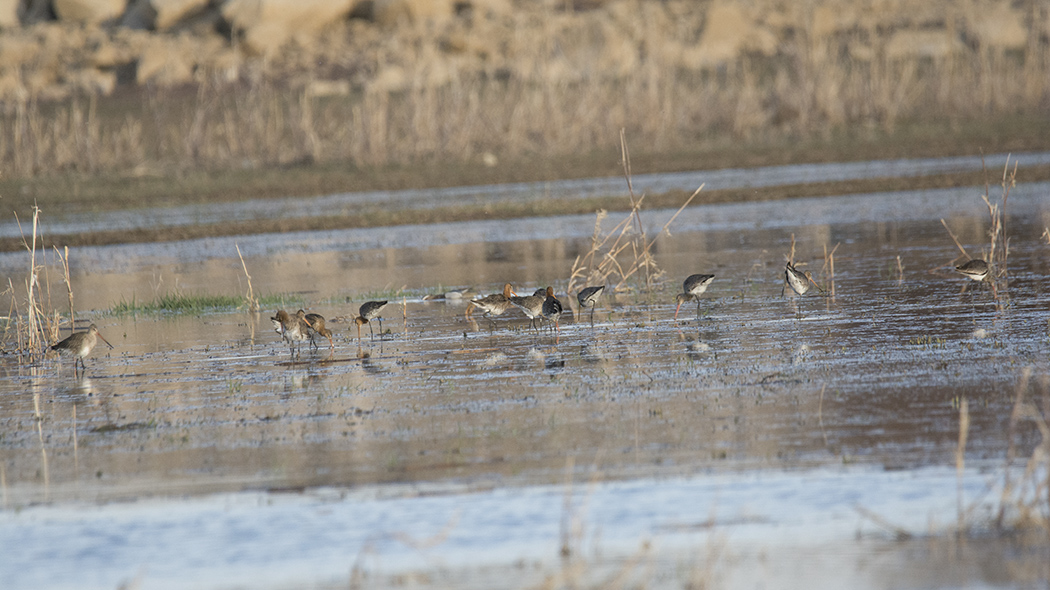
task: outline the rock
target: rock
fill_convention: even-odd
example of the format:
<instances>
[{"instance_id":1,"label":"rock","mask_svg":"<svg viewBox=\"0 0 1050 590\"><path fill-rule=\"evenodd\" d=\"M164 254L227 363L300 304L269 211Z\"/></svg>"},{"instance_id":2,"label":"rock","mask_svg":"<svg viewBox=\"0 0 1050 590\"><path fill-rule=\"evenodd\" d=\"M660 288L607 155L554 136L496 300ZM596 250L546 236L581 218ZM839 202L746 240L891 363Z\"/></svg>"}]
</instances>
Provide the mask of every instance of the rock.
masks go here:
<instances>
[{"instance_id":1,"label":"rock","mask_svg":"<svg viewBox=\"0 0 1050 590\"><path fill-rule=\"evenodd\" d=\"M126 0L53 0L53 8L58 19L62 21L95 24L119 18L124 12L126 7Z\"/></svg>"},{"instance_id":2,"label":"rock","mask_svg":"<svg viewBox=\"0 0 1050 590\"><path fill-rule=\"evenodd\" d=\"M963 49L962 42L948 31L943 29L933 29L929 30L900 30L895 32L885 44L885 53L888 58L895 59L904 59L916 57L924 57L938 59L945 58Z\"/></svg>"},{"instance_id":3,"label":"rock","mask_svg":"<svg viewBox=\"0 0 1050 590\"><path fill-rule=\"evenodd\" d=\"M378 72L369 85L370 90L377 93L388 93L401 91L408 87L411 81L407 73L400 66L392 65L383 68Z\"/></svg>"},{"instance_id":4,"label":"rock","mask_svg":"<svg viewBox=\"0 0 1050 590\"><path fill-rule=\"evenodd\" d=\"M30 35L4 34L0 39L0 63L11 69L16 69L32 63L43 52L43 44Z\"/></svg>"},{"instance_id":5,"label":"rock","mask_svg":"<svg viewBox=\"0 0 1050 590\"><path fill-rule=\"evenodd\" d=\"M21 102L27 100L30 96L28 90L23 83L19 74L16 70L7 69L5 70L0 70L0 102L10 101L15 102Z\"/></svg>"},{"instance_id":6,"label":"rock","mask_svg":"<svg viewBox=\"0 0 1050 590\"><path fill-rule=\"evenodd\" d=\"M0 28L7 28L16 27L20 24L18 12L20 0L0 0Z\"/></svg>"},{"instance_id":7,"label":"rock","mask_svg":"<svg viewBox=\"0 0 1050 590\"><path fill-rule=\"evenodd\" d=\"M417 24L429 21L439 21L446 20L455 14L453 0L375 0L373 4L373 18L376 23L385 26L391 26L403 22Z\"/></svg>"},{"instance_id":8,"label":"rock","mask_svg":"<svg viewBox=\"0 0 1050 590\"><path fill-rule=\"evenodd\" d=\"M192 82L194 61L191 56L182 51L178 43L174 43L166 38L159 36L150 40L142 50L139 57L136 75L136 83L141 84L152 82L163 87Z\"/></svg>"},{"instance_id":9,"label":"rock","mask_svg":"<svg viewBox=\"0 0 1050 590\"><path fill-rule=\"evenodd\" d=\"M136 78L139 84L150 82L163 86L170 86L188 83L194 81L194 74L200 67L220 71L219 63L226 62L223 68L237 67L237 63L231 63L222 39L217 36L200 37L183 34L176 37L161 35L151 35L140 50Z\"/></svg>"},{"instance_id":10,"label":"rock","mask_svg":"<svg viewBox=\"0 0 1050 590\"><path fill-rule=\"evenodd\" d=\"M1027 44L1027 32L1024 16L1020 11L1014 9L1007 3L1002 3L996 6L983 7L979 14L968 15L968 27L975 35L981 47L985 48L1008 49L1024 49Z\"/></svg>"},{"instance_id":11,"label":"rock","mask_svg":"<svg viewBox=\"0 0 1050 590\"><path fill-rule=\"evenodd\" d=\"M166 30L177 24L185 18L191 15L202 11L209 5L209 0L148 0L156 14L154 26L157 30Z\"/></svg>"},{"instance_id":12,"label":"rock","mask_svg":"<svg viewBox=\"0 0 1050 590\"><path fill-rule=\"evenodd\" d=\"M24 9L21 15L21 22L24 24L29 24L54 20L55 16L51 4L51 0L23 0L23 5ZM18 4L18 0L15 0L15 4Z\"/></svg>"},{"instance_id":13,"label":"rock","mask_svg":"<svg viewBox=\"0 0 1050 590\"><path fill-rule=\"evenodd\" d=\"M84 68L72 73L69 77L69 81L74 88L90 94L95 94L108 95L112 93L117 84L117 74L112 71L104 71L93 68Z\"/></svg>"},{"instance_id":14,"label":"rock","mask_svg":"<svg viewBox=\"0 0 1050 590\"><path fill-rule=\"evenodd\" d=\"M460 2L452 7L457 9L461 5L475 17L479 16L488 19L506 16L513 12L513 7L510 0L471 0L468 2Z\"/></svg>"},{"instance_id":15,"label":"rock","mask_svg":"<svg viewBox=\"0 0 1050 590\"><path fill-rule=\"evenodd\" d=\"M238 32L245 47L250 52L269 56L294 36L305 38L312 36L325 27L339 20L345 19L353 6L353 0L229 0L222 8L222 15L234 31Z\"/></svg>"},{"instance_id":16,"label":"rock","mask_svg":"<svg viewBox=\"0 0 1050 590\"><path fill-rule=\"evenodd\" d=\"M306 96L315 98L337 96L348 96L351 90L349 81L345 80L311 80L305 85L304 92Z\"/></svg>"},{"instance_id":17,"label":"rock","mask_svg":"<svg viewBox=\"0 0 1050 590\"><path fill-rule=\"evenodd\" d=\"M120 21L121 27L136 30L153 30L156 18L156 12L153 8L149 0L132 0Z\"/></svg>"},{"instance_id":18,"label":"rock","mask_svg":"<svg viewBox=\"0 0 1050 590\"><path fill-rule=\"evenodd\" d=\"M127 59L117 47L112 43L105 43L100 45L90 55L88 62L96 68L113 68L127 61Z\"/></svg>"},{"instance_id":19,"label":"rock","mask_svg":"<svg viewBox=\"0 0 1050 590\"><path fill-rule=\"evenodd\" d=\"M697 50L697 61L707 65L713 65L726 62L736 58L745 51L753 51L766 55L773 55L777 48L777 40L774 34L745 12L741 4L724 0L719 0L712 4L706 13L706 20Z\"/></svg>"}]
</instances>

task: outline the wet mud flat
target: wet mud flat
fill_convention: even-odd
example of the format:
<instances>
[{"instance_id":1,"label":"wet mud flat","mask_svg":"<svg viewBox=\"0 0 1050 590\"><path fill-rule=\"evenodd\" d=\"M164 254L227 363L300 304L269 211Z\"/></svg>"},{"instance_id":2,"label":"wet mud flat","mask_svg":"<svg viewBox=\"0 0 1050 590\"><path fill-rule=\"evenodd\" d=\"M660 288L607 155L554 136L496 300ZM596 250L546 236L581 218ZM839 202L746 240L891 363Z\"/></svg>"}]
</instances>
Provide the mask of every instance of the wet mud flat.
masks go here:
<instances>
[{"instance_id":1,"label":"wet mud flat","mask_svg":"<svg viewBox=\"0 0 1050 590\"><path fill-rule=\"evenodd\" d=\"M604 296L593 318L564 316L558 333L531 330L521 313L471 323L460 300L423 301L440 286L469 285L488 294L510 279L522 293L551 283L566 305L565 279L595 220L544 222L568 237L542 236L487 243L449 241L401 248L274 247L246 260L260 284L291 291L309 275L314 311L331 318L348 315L371 290L408 286L384 315L384 335L358 341L349 323L335 323L336 349L306 349L295 363L264 313L228 312L192 317L96 317L114 351L96 351L82 380L57 360L27 368L5 364L0 382L4 494L0 536L22 539L18 562L0 562L3 577L34 585L70 588L75 577L43 567L57 547L72 566L99 572L89 587L110 587L140 575L144 587L172 587L188 579L205 586L310 587L352 581L380 587L414 571L420 584L484 587L491 571L499 587L527 587L570 573L558 557L566 543L592 585L640 562L679 582L696 574L712 584L748 583L759 554L771 555L763 582L781 579L820 585L848 579L871 588L902 566L923 586L923 563L941 549L902 544L871 512L917 537L943 534L957 523L960 493L974 523L994 514L1011 442L1025 458L1042 439L1032 422L1009 427L1018 392L1037 401L1047 394L1047 354L1050 349L1050 247L1039 237L1050 220L1050 202L1041 186L1011 196L1010 298L999 300L950 268L959 253L939 222L942 216L973 256L987 243L977 195L912 196L902 208L891 194L854 203L826 199L786 211L781 203L698 209L658 243L656 257L664 273L653 292L630 291ZM204 256L188 262L138 262L75 278L77 292L113 293L94 286L121 274L131 283L158 276L190 286L215 281L210 273L239 266L237 259ZM796 260L820 278L824 248L835 250L834 296L781 297L783 263L794 233ZM1010 548L987 547L976 552L1017 568L970 570L964 582L995 586L1029 582L1047 574ZM673 298L686 274L716 274L697 311L686 304L675 322ZM172 559L209 522L225 548ZM955 471L962 399L968 404L969 429L962 476ZM294 536L278 557L261 549L302 526L317 542ZM834 576L804 567L784 578L793 561L820 556ZM863 566L872 555L891 555L877 574ZM669 213L653 212L656 228ZM945 558L943 574L960 562ZM330 565L318 569L317 551Z\"/></svg>"}]
</instances>

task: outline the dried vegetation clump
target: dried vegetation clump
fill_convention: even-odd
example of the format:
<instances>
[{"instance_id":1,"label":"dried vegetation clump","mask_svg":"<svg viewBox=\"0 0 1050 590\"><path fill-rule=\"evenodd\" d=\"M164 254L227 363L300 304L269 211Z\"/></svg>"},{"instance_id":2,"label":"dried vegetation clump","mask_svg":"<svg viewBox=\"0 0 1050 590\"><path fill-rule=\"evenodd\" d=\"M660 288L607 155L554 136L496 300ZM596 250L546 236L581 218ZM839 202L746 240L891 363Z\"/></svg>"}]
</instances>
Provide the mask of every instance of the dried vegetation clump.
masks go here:
<instances>
[{"instance_id":1,"label":"dried vegetation clump","mask_svg":"<svg viewBox=\"0 0 1050 590\"><path fill-rule=\"evenodd\" d=\"M624 128L634 143L653 151L672 150L710 139L819 136L847 128L886 133L909 121L980 119L996 113L1043 113L1050 96L1050 10L1036 2L1019 7L1003 2L826 2L798 3L671 0L610 0L602 2L348 2L327 4L340 9L292 15L272 11L269 2L248 3L226 0L180 15L157 15L137 29L130 9L109 28L88 24L40 23L5 33L0 44L0 162L16 178L57 172L165 174L192 169L248 168L311 162L347 162L357 165L397 164L438 157L490 164L525 154L570 154L616 143L615 131Z\"/></svg>"},{"instance_id":2,"label":"dried vegetation clump","mask_svg":"<svg viewBox=\"0 0 1050 590\"><path fill-rule=\"evenodd\" d=\"M19 226L22 230L23 243L28 253L29 268L23 284L16 286L13 277L8 277L6 290L1 294L9 297L10 307L3 323L3 330L0 336L0 353L16 355L19 366L34 364L42 359L47 350L47 346L57 341L63 319L56 304L52 303L51 287L47 270L47 251L41 247L39 233L39 209L34 209L31 227L25 229L19 219ZM74 303L70 280L68 261L68 248L61 252L56 248L53 253L52 264L56 260L63 268L69 307L69 322L71 326L74 319ZM16 297L17 293L24 293L24 298Z\"/></svg>"},{"instance_id":3,"label":"dried vegetation clump","mask_svg":"<svg viewBox=\"0 0 1050 590\"><path fill-rule=\"evenodd\" d=\"M641 217L645 195L636 195L633 188L629 153L625 136L621 129L621 158L631 206L628 214L610 230L603 231L602 224L608 214L604 209L597 212L594 231L588 251L575 259L571 270L567 293L577 293L587 286L611 285L614 292L625 290L629 282L634 282L642 291L650 292L656 283L664 274L657 264L653 254L653 247L660 235L669 234L669 228L680 212L691 203L704 187L699 187L684 202L677 211L662 227L657 236L650 239L646 232Z\"/></svg>"}]
</instances>

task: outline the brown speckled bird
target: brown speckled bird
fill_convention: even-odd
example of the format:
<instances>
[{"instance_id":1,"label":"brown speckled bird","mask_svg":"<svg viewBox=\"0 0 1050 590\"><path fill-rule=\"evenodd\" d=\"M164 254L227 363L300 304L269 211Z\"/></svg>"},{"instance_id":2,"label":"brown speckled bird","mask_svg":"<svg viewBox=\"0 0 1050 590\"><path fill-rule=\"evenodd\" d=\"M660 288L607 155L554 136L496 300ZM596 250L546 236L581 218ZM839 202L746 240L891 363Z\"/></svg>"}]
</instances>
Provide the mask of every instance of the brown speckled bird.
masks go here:
<instances>
[{"instance_id":1,"label":"brown speckled bird","mask_svg":"<svg viewBox=\"0 0 1050 590\"><path fill-rule=\"evenodd\" d=\"M89 355L100 339L107 344L111 350L114 346L108 342L99 332L98 327L92 323L86 331L76 332L59 342L51 346L50 349L56 351L61 355L74 356L74 369L76 374L78 361L81 368L86 371L86 366L84 363L84 358Z\"/></svg>"}]
</instances>

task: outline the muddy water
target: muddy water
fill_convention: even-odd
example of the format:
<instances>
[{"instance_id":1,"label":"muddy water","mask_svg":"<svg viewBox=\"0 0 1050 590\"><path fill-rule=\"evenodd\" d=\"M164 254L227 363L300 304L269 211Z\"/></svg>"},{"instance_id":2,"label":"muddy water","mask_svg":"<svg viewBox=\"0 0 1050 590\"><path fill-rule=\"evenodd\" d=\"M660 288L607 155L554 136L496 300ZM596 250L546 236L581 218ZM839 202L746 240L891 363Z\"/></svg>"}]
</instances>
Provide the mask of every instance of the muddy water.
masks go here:
<instances>
[{"instance_id":1,"label":"muddy water","mask_svg":"<svg viewBox=\"0 0 1050 590\"><path fill-rule=\"evenodd\" d=\"M306 585L331 581L331 568L313 578L309 542L289 549L284 562L260 550L285 524L246 532L267 509L250 510L219 525L235 552L212 560L197 554L164 565L121 540L129 515L76 508L80 503L139 498L141 534L175 546L218 505L272 505L275 491L338 490L320 508L307 500L295 510L351 516L368 509L358 494L393 503L372 507L385 516L344 539L342 573L370 553L375 534L437 535L447 526L456 533L421 553L443 563L501 569L525 559L545 576L560 544L556 522L572 508L532 505L537 495L560 502L560 482L609 482L592 496L609 511L584 512L587 525L604 530L582 553L634 556L641 538L659 537L671 548L651 559L687 560L698 542L741 556L776 529L813 542L797 546L784 536L769 549L781 571L798 555L823 554L820 547L878 534L852 507L858 504L901 516L895 523L917 534L951 523L956 503L955 457L961 400L967 399L970 417L965 488L972 501L997 480L1008 448L1008 426L1017 390L1037 400L1046 395L1050 321L1050 247L1039 236L1050 223L1050 186L1018 185L1009 198L1010 288L1005 307L949 267L960 256L940 218L974 257L986 246L987 214L977 188L691 208L656 242L655 257L662 272L654 292L631 290L603 299L593 320L566 315L557 334L532 331L520 313L471 323L461 302L422 299L453 285L491 293L510 280L524 293L552 283L562 299L575 256L587 250L595 216L201 241L171 245L86 248L72 253L74 293L83 309L108 307L121 298L148 299L171 288L240 294L247 287L232 243L239 243L257 292L302 292L312 310L331 318L349 315L369 292L406 289L385 314L382 337L357 339L348 322L335 323L336 349L306 350L295 364L265 314L213 313L198 317L92 317L116 349L95 351L84 379L75 379L67 361L20 368L5 356L0 391L5 508L0 537L28 539L18 564L0 559L0 576L22 574L25 585L64 587L73 579L41 569L57 539L67 538L70 567L96 569L98 587L112 587L145 567L146 587L168 587L188 577L202 585L273 582L274 567ZM781 297L783 261L794 234L796 259L825 283L823 252L835 246L834 296ZM717 275L699 309L688 304L675 322L673 298L685 276L698 271ZM429 567L385 546L366 571L394 573ZM867 551L857 546L836 564L861 585L877 586L879 579L857 562ZM449 498L436 520L418 525L418 494ZM1024 423L1013 438L1024 457L1040 439L1035 425ZM749 499L742 506L691 487L707 481ZM118 545L98 554L73 551L100 533ZM672 540L667 523L704 530L703 539ZM652 236L673 212L653 210L644 217ZM489 530L492 551L481 556L471 531ZM141 497L173 495L204 499L143 505ZM724 581L746 579L747 557L721 576ZM669 515L647 506L650 501L679 507ZM491 500L508 512L471 511ZM484 578L456 569L466 585ZM187 515L184 520L160 518L168 509ZM763 491L805 488L804 496ZM520 532L534 526L546 531L537 538ZM712 511L732 515L704 525ZM969 582L996 583L977 571ZM810 571L801 582L829 581ZM9 508L49 503L20 514Z\"/></svg>"}]
</instances>

